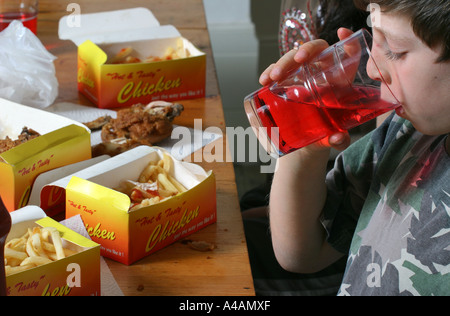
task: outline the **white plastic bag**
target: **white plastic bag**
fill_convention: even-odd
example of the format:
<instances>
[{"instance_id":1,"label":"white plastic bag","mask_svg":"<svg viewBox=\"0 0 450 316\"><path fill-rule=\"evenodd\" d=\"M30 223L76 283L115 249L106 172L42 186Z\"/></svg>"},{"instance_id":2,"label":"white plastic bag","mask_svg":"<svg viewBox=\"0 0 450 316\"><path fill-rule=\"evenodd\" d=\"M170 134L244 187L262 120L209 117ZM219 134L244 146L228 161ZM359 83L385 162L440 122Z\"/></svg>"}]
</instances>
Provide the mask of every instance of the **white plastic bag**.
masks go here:
<instances>
[{"instance_id":1,"label":"white plastic bag","mask_svg":"<svg viewBox=\"0 0 450 316\"><path fill-rule=\"evenodd\" d=\"M13 21L4 31L0 32L0 98L4 98L17 103L43 109L52 104L55 100L58 94L58 82L55 73L55 69L53 61L57 58L49 53L37 37L19 21Z\"/></svg>"}]
</instances>

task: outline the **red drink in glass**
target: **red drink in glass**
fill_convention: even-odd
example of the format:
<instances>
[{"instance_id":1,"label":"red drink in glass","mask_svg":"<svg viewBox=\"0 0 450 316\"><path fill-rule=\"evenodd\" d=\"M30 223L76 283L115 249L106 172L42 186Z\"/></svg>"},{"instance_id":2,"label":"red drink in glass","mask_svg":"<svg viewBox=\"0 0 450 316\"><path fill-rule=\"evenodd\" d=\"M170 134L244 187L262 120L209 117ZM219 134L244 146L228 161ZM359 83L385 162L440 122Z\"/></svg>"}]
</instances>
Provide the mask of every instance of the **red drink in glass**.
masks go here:
<instances>
[{"instance_id":1,"label":"red drink in glass","mask_svg":"<svg viewBox=\"0 0 450 316\"><path fill-rule=\"evenodd\" d=\"M13 12L9 13L0 13L0 31L1 31L8 27L10 23L14 20L20 20L23 24L24 26L28 28L35 34L37 34L37 13L28 13L16 12Z\"/></svg>"},{"instance_id":2,"label":"red drink in glass","mask_svg":"<svg viewBox=\"0 0 450 316\"><path fill-rule=\"evenodd\" d=\"M393 109L400 105L384 79L371 53L372 38L369 32L363 29L355 33L343 40L331 46L310 62L303 64L287 73L285 78L253 93L246 97L244 101L244 107L250 122L259 140L269 154L279 157L318 141L337 132L346 131Z\"/></svg>"},{"instance_id":3,"label":"red drink in glass","mask_svg":"<svg viewBox=\"0 0 450 316\"><path fill-rule=\"evenodd\" d=\"M275 87L266 87L262 89L250 99L246 99L246 109L250 120L254 128L260 127L258 133L264 132L271 143L272 150L280 155L284 155L320 140L337 132L345 131L368 121L395 108L394 104L380 100L380 90L376 88L353 86L353 93L339 100L323 91L319 91L321 98L321 104L319 104L304 86Z\"/></svg>"}]
</instances>

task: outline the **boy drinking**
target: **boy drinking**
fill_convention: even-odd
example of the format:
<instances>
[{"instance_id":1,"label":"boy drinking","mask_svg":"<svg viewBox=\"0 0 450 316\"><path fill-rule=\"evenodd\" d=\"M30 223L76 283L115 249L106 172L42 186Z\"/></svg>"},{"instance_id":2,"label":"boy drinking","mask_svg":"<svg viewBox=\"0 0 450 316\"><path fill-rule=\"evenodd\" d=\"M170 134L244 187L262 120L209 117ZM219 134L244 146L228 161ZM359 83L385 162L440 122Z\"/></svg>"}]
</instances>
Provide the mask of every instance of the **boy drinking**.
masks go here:
<instances>
[{"instance_id":1,"label":"boy drinking","mask_svg":"<svg viewBox=\"0 0 450 316\"><path fill-rule=\"evenodd\" d=\"M371 2L378 15L372 29L374 38L372 54L386 83L381 89L390 89L402 105L379 128L349 147L349 134L341 133L280 158L274 177L270 198L270 221L274 251L281 266L291 272L309 273L321 270L344 256L348 256L346 271L338 295L450 295L450 136L450 5L449 0L355 0L356 5L365 10ZM296 51L289 52L261 75L260 82L264 85L280 79L291 69L310 60L328 46L323 40L317 40L303 45ZM335 166L327 175L326 168L331 146L343 151L336 160ZM350 30L340 29L337 34L342 39L350 35ZM376 80L380 72L368 65L371 77Z\"/></svg>"}]
</instances>

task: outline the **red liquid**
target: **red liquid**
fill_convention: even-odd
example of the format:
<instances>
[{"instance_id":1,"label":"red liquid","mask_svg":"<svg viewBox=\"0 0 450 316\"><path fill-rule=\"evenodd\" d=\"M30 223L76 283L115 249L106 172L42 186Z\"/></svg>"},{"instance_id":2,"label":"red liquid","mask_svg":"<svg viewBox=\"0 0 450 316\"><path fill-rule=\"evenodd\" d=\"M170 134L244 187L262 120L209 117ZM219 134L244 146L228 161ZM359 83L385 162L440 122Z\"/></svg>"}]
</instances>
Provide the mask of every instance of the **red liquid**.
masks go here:
<instances>
[{"instance_id":1,"label":"red liquid","mask_svg":"<svg viewBox=\"0 0 450 316\"><path fill-rule=\"evenodd\" d=\"M380 100L380 91L374 88L354 87L354 93L345 99L336 100L331 94L321 93L323 106L317 106L311 94L303 87L278 88L271 91L269 87L265 87L253 96L253 100L257 116L261 124L265 129L268 137L276 148L282 153L286 154L322 139L334 133L348 130L372 119L395 108L394 104ZM275 126L278 130L278 135L276 131Z\"/></svg>"},{"instance_id":2,"label":"red liquid","mask_svg":"<svg viewBox=\"0 0 450 316\"><path fill-rule=\"evenodd\" d=\"M8 27L10 23L14 20L20 20L23 24L24 26L28 28L35 34L37 34L37 14L35 13L25 13L18 12L14 13L0 13L0 31L1 31Z\"/></svg>"}]
</instances>

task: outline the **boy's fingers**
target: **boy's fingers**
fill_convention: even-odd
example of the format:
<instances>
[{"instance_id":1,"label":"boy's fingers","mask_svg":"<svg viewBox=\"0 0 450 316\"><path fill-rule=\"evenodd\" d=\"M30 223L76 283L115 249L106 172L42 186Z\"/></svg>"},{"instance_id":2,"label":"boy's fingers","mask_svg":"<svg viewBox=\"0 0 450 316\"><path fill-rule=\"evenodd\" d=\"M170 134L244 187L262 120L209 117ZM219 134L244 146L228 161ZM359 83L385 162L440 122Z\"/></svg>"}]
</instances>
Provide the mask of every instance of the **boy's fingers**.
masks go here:
<instances>
[{"instance_id":1,"label":"boy's fingers","mask_svg":"<svg viewBox=\"0 0 450 316\"><path fill-rule=\"evenodd\" d=\"M288 74L290 70L296 69L299 65L300 64L295 61L294 56L296 55L297 51L298 50L291 50L278 60L276 64L274 64L271 70L270 75L270 79L273 81L278 81L282 79Z\"/></svg>"},{"instance_id":2,"label":"boy's fingers","mask_svg":"<svg viewBox=\"0 0 450 316\"><path fill-rule=\"evenodd\" d=\"M337 33L339 38L341 41L350 36L354 33L352 30L345 28L339 28Z\"/></svg>"},{"instance_id":3,"label":"boy's fingers","mask_svg":"<svg viewBox=\"0 0 450 316\"><path fill-rule=\"evenodd\" d=\"M344 133L338 133L331 135L328 139L329 145L335 149L339 151L341 151L345 149L350 145L351 141L350 136L348 132Z\"/></svg>"},{"instance_id":4,"label":"boy's fingers","mask_svg":"<svg viewBox=\"0 0 450 316\"><path fill-rule=\"evenodd\" d=\"M336 133L315 143L315 145L319 148L327 148L331 147L339 151L343 151L344 150L350 145L351 141L350 135L346 132L342 132L340 133Z\"/></svg>"},{"instance_id":5,"label":"boy's fingers","mask_svg":"<svg viewBox=\"0 0 450 316\"><path fill-rule=\"evenodd\" d=\"M297 63L302 63L309 62L317 56L324 50L329 47L329 45L325 40L319 39L317 40L311 41L304 44L300 46L295 55L294 58Z\"/></svg>"},{"instance_id":6,"label":"boy's fingers","mask_svg":"<svg viewBox=\"0 0 450 316\"><path fill-rule=\"evenodd\" d=\"M283 56L275 65L270 74L271 79L274 81L278 81L282 79L292 70L298 68L300 64L312 61L313 59L329 46L327 42L323 40L319 39L319 40L310 41L300 46L298 50L292 50Z\"/></svg>"},{"instance_id":7,"label":"boy's fingers","mask_svg":"<svg viewBox=\"0 0 450 316\"><path fill-rule=\"evenodd\" d=\"M321 52L329 46L327 42L321 39L308 42L300 46L298 50L294 49L288 52L283 56L274 64L270 65L261 75L259 79L260 84L265 85L269 84L274 81L279 81L286 77L291 70L298 68L301 63L309 62Z\"/></svg>"},{"instance_id":8,"label":"boy's fingers","mask_svg":"<svg viewBox=\"0 0 450 316\"><path fill-rule=\"evenodd\" d=\"M271 74L272 70L275 66L275 64L272 64L261 74L259 79L259 83L264 86L270 84L272 81L270 77L270 72Z\"/></svg>"}]
</instances>

